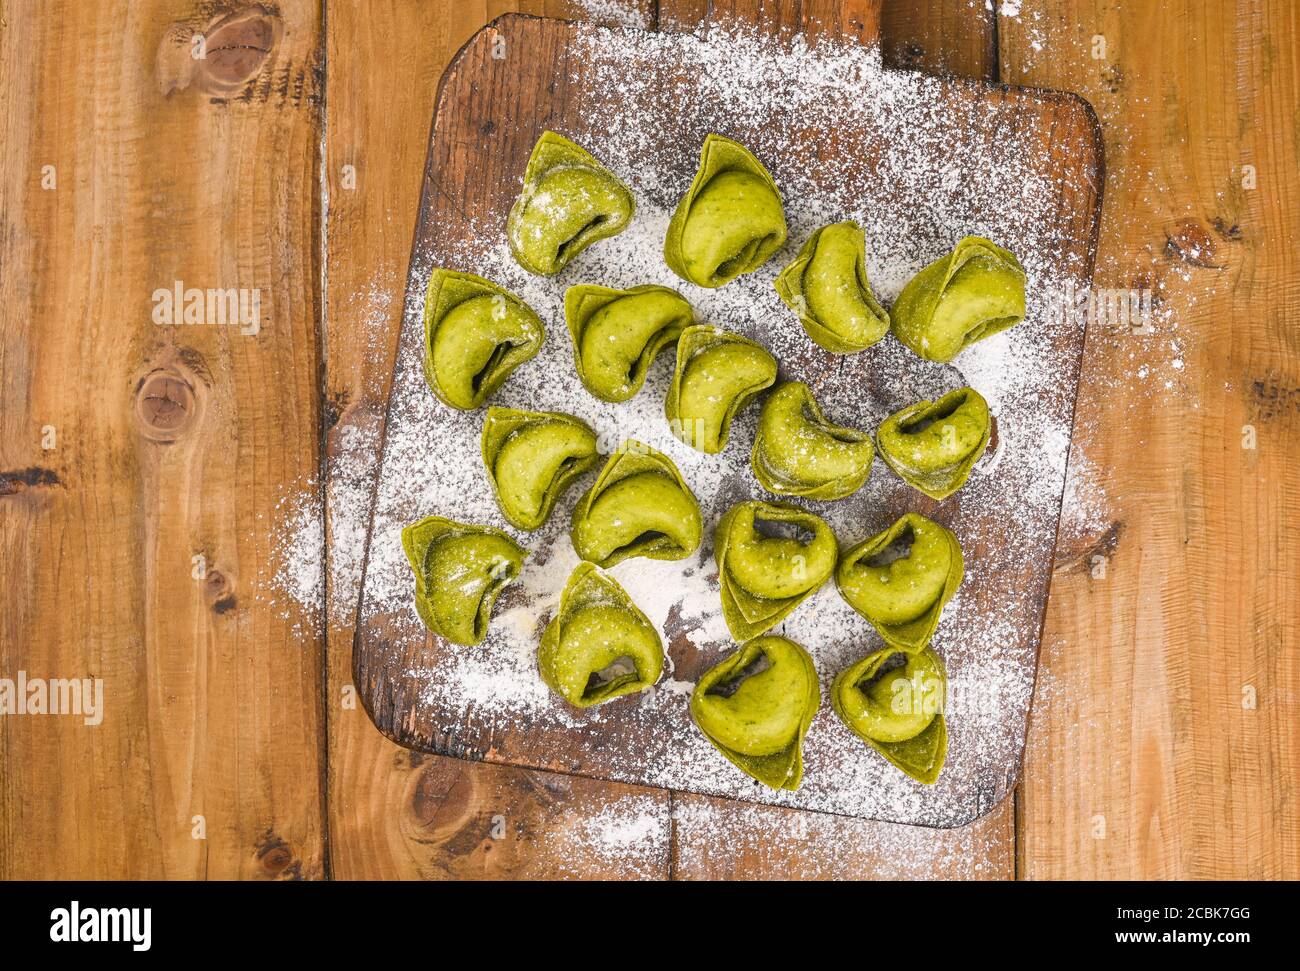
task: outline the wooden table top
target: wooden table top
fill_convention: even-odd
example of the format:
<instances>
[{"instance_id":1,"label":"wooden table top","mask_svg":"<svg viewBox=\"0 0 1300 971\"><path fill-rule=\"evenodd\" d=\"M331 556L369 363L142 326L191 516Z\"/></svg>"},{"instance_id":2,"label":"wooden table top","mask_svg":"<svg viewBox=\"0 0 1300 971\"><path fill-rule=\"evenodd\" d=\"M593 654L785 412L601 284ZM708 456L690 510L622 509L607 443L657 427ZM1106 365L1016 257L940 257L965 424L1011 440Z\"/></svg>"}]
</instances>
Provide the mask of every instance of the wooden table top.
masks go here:
<instances>
[{"instance_id":1,"label":"wooden table top","mask_svg":"<svg viewBox=\"0 0 1300 971\"><path fill-rule=\"evenodd\" d=\"M366 490L390 375L375 365L395 344L433 95L444 65L475 29L510 10L673 30L736 17L788 34L795 0L567 0L347 3L296 0L184 18L175 4L17 0L0 23L0 96L6 122L0 260L0 712L7 680L101 679L101 716L0 714L0 878L894 877L1043 878L1300 878L1300 824L1295 813L1300 713L1300 491L1293 473L1300 434L1299 182L1300 9L1285 0L1111 4L1102 0L885 1L882 45L889 64L1078 92L1103 122L1108 177L1093 298L1141 311L1142 327L1101 313L1088 331L1062 526L1023 775L1014 799L969 828L935 832L410 753L381 737L356 702L351 654L356 552L351 505ZM181 287L261 294L257 326L159 326L160 291ZM306 557L286 566L285 533ZM875 0L836 5L871 16Z\"/></svg>"}]
</instances>

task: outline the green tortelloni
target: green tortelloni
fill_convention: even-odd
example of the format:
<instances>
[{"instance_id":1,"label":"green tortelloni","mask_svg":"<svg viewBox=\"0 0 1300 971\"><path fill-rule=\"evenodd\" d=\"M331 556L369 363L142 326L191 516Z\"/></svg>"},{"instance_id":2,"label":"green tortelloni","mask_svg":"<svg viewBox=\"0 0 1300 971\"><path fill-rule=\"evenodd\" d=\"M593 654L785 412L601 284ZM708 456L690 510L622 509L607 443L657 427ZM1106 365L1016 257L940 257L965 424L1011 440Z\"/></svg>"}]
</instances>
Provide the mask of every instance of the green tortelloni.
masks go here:
<instances>
[{"instance_id":1,"label":"green tortelloni","mask_svg":"<svg viewBox=\"0 0 1300 971\"><path fill-rule=\"evenodd\" d=\"M701 287L716 288L763 265L786 241L787 227L779 190L768 171L749 150L737 142L712 133L704 140L699 167L692 183L673 214L664 244L664 261L678 276Z\"/></svg>"},{"instance_id":2,"label":"green tortelloni","mask_svg":"<svg viewBox=\"0 0 1300 971\"><path fill-rule=\"evenodd\" d=\"M535 530L546 521L554 503L570 484L599 461L596 434L585 422L563 413L533 412L490 406L482 429L481 446L484 463L499 506L506 520L519 529Z\"/></svg>"},{"instance_id":3,"label":"green tortelloni","mask_svg":"<svg viewBox=\"0 0 1300 971\"><path fill-rule=\"evenodd\" d=\"M471 274L436 268L430 277L424 312L424 374L429 387L440 400L454 408L468 411L480 406L505 382L514 369L537 354L546 335L542 320L522 300L492 282Z\"/></svg>"},{"instance_id":4,"label":"green tortelloni","mask_svg":"<svg viewBox=\"0 0 1300 971\"><path fill-rule=\"evenodd\" d=\"M703 675L692 692L690 706L693 720L704 735L726 758L752 778L773 789L798 790L803 774L802 744L821 699L818 679L812 658L802 646L781 636L764 636L750 641Z\"/></svg>"},{"instance_id":5,"label":"green tortelloni","mask_svg":"<svg viewBox=\"0 0 1300 971\"><path fill-rule=\"evenodd\" d=\"M587 708L651 686L660 678L664 663L663 645L657 630L617 582L590 563L582 562L574 569L561 596L558 612L546 627L538 649L538 664L542 679L554 691L577 708Z\"/></svg>"},{"instance_id":6,"label":"green tortelloni","mask_svg":"<svg viewBox=\"0 0 1300 971\"><path fill-rule=\"evenodd\" d=\"M834 711L846 726L897 768L922 783L932 784L937 780L946 756L947 736L944 709L946 703L947 679L942 659L930 648L913 654L886 648L862 659L837 676L831 690Z\"/></svg>"},{"instance_id":7,"label":"green tortelloni","mask_svg":"<svg viewBox=\"0 0 1300 971\"><path fill-rule=\"evenodd\" d=\"M834 572L838 549L831 527L819 517L789 504L749 500L735 505L722 516L714 533L714 556L718 567L723 615L731 634L740 641L758 636L782 621L801 603L814 593Z\"/></svg>"},{"instance_id":8,"label":"green tortelloni","mask_svg":"<svg viewBox=\"0 0 1300 971\"><path fill-rule=\"evenodd\" d=\"M702 520L698 503L670 458L640 443L629 439L610 458L593 485L579 500L572 515L571 538L575 550L581 558L606 569L627 558L640 556L654 559L673 560L685 558L698 547L702 537Z\"/></svg>"},{"instance_id":9,"label":"green tortelloni","mask_svg":"<svg viewBox=\"0 0 1300 971\"><path fill-rule=\"evenodd\" d=\"M420 618L431 631L456 644L475 645L483 640L494 604L501 591L518 576L527 552L506 534L490 527L463 524L432 515L405 527L402 532L402 544L416 579L415 605Z\"/></svg>"},{"instance_id":10,"label":"green tortelloni","mask_svg":"<svg viewBox=\"0 0 1300 971\"><path fill-rule=\"evenodd\" d=\"M943 499L955 492L964 484L973 466L983 453L990 440L991 424L987 401L971 387L964 387L945 395L937 401L922 401L905 408L886 419L877 430L877 444L886 463L906 482L934 499Z\"/></svg>"},{"instance_id":11,"label":"green tortelloni","mask_svg":"<svg viewBox=\"0 0 1300 971\"><path fill-rule=\"evenodd\" d=\"M819 228L807 241L793 262L776 277L775 287L782 300L797 313L805 330L813 341L830 352L844 354L861 351L877 343L889 330L889 316L873 295L867 276L864 232L856 222L847 221Z\"/></svg>"},{"instance_id":12,"label":"green tortelloni","mask_svg":"<svg viewBox=\"0 0 1300 971\"><path fill-rule=\"evenodd\" d=\"M777 361L767 349L747 338L706 325L694 325L685 329L679 337L675 370L665 403L665 413L674 436L696 449L711 454L721 452L728 440L731 423L740 410L759 393L774 383L777 375Z\"/></svg>"},{"instance_id":13,"label":"green tortelloni","mask_svg":"<svg viewBox=\"0 0 1300 971\"><path fill-rule=\"evenodd\" d=\"M751 467L758 482L770 492L820 500L838 500L858 490L869 478L874 450L869 434L852 428L834 426L829 422L807 386L801 382L787 382L776 388L763 404L751 457Z\"/></svg>"},{"instance_id":14,"label":"green tortelloni","mask_svg":"<svg viewBox=\"0 0 1300 971\"><path fill-rule=\"evenodd\" d=\"M643 386L649 366L660 352L674 342L693 320L692 307L680 294L668 287L647 285L621 290L592 285L576 285L566 290L564 303L566 322L573 341L575 366L583 385L596 397L607 402L623 402L634 396Z\"/></svg>"},{"instance_id":15,"label":"green tortelloni","mask_svg":"<svg viewBox=\"0 0 1300 971\"><path fill-rule=\"evenodd\" d=\"M526 168L522 190L510 212L506 226L509 244L518 264L531 273L548 276L558 274L576 255L593 243L621 233L635 213L635 200L629 188L582 147L555 132L545 131L536 143Z\"/></svg>"},{"instance_id":16,"label":"green tortelloni","mask_svg":"<svg viewBox=\"0 0 1300 971\"><path fill-rule=\"evenodd\" d=\"M963 577L963 560L960 546L953 532L919 514L907 513L888 528L843 554L836 572L837 585L843 598L874 627L889 645L907 652L918 652L929 644L944 607L956 591Z\"/></svg>"},{"instance_id":17,"label":"green tortelloni","mask_svg":"<svg viewBox=\"0 0 1300 971\"><path fill-rule=\"evenodd\" d=\"M951 361L963 348L1021 322L1026 313L1026 274L1014 254L986 239L970 236L963 238L948 255L926 266L905 286L891 310L892 330L899 341L922 358L943 363Z\"/></svg>"}]
</instances>

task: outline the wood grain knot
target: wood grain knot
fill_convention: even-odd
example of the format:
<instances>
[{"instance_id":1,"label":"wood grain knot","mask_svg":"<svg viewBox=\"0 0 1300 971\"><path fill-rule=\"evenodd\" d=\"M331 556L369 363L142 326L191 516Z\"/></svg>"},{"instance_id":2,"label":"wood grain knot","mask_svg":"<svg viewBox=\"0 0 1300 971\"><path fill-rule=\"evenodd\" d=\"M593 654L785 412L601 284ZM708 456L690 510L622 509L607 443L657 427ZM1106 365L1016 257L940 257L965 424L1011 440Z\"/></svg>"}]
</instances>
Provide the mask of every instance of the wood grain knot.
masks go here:
<instances>
[{"instance_id":1,"label":"wood grain knot","mask_svg":"<svg viewBox=\"0 0 1300 971\"><path fill-rule=\"evenodd\" d=\"M233 584L227 575L221 571L213 569L208 571L204 581L205 590L212 609L217 614L224 614L235 608L237 601L233 591Z\"/></svg>"},{"instance_id":2,"label":"wood grain knot","mask_svg":"<svg viewBox=\"0 0 1300 971\"><path fill-rule=\"evenodd\" d=\"M0 497L16 495L32 488L48 486L62 485L61 478L52 470L33 466L24 469L7 472L0 472Z\"/></svg>"},{"instance_id":3,"label":"wood grain knot","mask_svg":"<svg viewBox=\"0 0 1300 971\"><path fill-rule=\"evenodd\" d=\"M473 801L474 782L455 759L443 758L429 760L419 773L411 793L411 812L416 823L422 828L434 827L454 831L462 829L474 815L468 810Z\"/></svg>"},{"instance_id":4,"label":"wood grain knot","mask_svg":"<svg viewBox=\"0 0 1300 971\"><path fill-rule=\"evenodd\" d=\"M269 830L257 850L256 858L265 871L269 874L278 876L301 866L289 843Z\"/></svg>"},{"instance_id":5,"label":"wood grain knot","mask_svg":"<svg viewBox=\"0 0 1300 971\"><path fill-rule=\"evenodd\" d=\"M281 20L260 5L253 5L229 14L209 26L206 36L206 56L202 61L199 80L202 90L212 93L233 93L258 74L281 35Z\"/></svg>"},{"instance_id":6,"label":"wood grain knot","mask_svg":"<svg viewBox=\"0 0 1300 971\"><path fill-rule=\"evenodd\" d=\"M1075 568L1090 573L1094 566L1094 558L1100 556L1108 560L1114 557L1126 528L1125 523L1121 520L1112 521L1101 533L1091 529L1087 535L1080 535L1072 537L1062 536L1058 539L1055 561L1057 570Z\"/></svg>"},{"instance_id":7,"label":"wood grain knot","mask_svg":"<svg viewBox=\"0 0 1300 971\"><path fill-rule=\"evenodd\" d=\"M198 404L193 385L174 367L162 367L152 371L140 381L135 394L135 410L137 421L145 437L153 441L167 443L176 441L192 427L198 410Z\"/></svg>"},{"instance_id":8,"label":"wood grain knot","mask_svg":"<svg viewBox=\"0 0 1300 971\"><path fill-rule=\"evenodd\" d=\"M1200 268L1222 268L1225 264L1218 259L1217 244L1214 233L1198 219L1186 219L1177 223L1166 232L1166 256Z\"/></svg>"},{"instance_id":9,"label":"wood grain knot","mask_svg":"<svg viewBox=\"0 0 1300 971\"><path fill-rule=\"evenodd\" d=\"M283 35L283 24L277 13L259 3L241 6L209 21L205 26L192 22L182 22L171 25L161 41L157 56L157 66L160 87L164 95L193 86L198 91L221 99L238 93L261 72L267 60Z\"/></svg>"},{"instance_id":10,"label":"wood grain knot","mask_svg":"<svg viewBox=\"0 0 1300 971\"><path fill-rule=\"evenodd\" d=\"M1267 376L1251 381L1250 396L1253 413L1256 420L1268 421L1293 412L1300 412L1300 384L1273 376Z\"/></svg>"}]
</instances>

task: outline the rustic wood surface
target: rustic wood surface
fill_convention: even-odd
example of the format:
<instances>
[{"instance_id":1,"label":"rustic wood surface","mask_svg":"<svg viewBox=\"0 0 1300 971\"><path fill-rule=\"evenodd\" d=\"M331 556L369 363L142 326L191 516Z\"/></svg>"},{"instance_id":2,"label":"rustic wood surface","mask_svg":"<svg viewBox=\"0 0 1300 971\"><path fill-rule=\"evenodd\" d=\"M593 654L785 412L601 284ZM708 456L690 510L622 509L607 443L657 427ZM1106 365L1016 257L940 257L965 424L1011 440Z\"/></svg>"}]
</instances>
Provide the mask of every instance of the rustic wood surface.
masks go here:
<instances>
[{"instance_id":1,"label":"rustic wood surface","mask_svg":"<svg viewBox=\"0 0 1300 971\"><path fill-rule=\"evenodd\" d=\"M1147 349L1102 336L1088 344L1076 435L1110 504L1111 524L1060 549L1017 819L1009 802L961 836L756 807L737 815L730 804L597 783L579 799L539 796L557 776L407 753L384 739L346 699L351 679L349 620L329 624L329 863L337 877L575 876L573 855L541 844L557 816L575 826L618 798L663 798L697 822L662 827L616 863L576 860L588 875L779 876L984 875L1033 877L1300 876L1295 794L1297 524L1292 454L1300 422L1296 272L1296 9L1285 1L1113 5L1109 0L1027 0L995 25L982 0L886 0L882 44L891 63L1079 91L1101 114L1109 165L1098 284L1159 279L1189 343L1185 396L1145 403L1111 389ZM511 8L560 16L626 16L614 3L533 4L396 0L327 4L328 354L325 403L312 406L313 377L280 365L313 345L310 316L283 322L273 357L229 337L185 334L185 341L229 342L240 395L225 415L204 410L205 442L255 423L270 449L234 488L227 453L213 447L202 480L170 484L165 507L140 473L130 394L154 358L120 339L123 327L156 343L147 297L180 253L189 284L239 285L287 285L300 306L313 297L309 278L269 274L268 231L306 251L323 215L313 214L317 120L257 100L158 106L153 58L169 25L193 12L186 4L94 4L7 2L0 17L0 97L6 125L0 208L10 229L0 241L0 572L0 676L118 674L117 698L99 729L0 721L0 877L321 875L320 736L270 722L311 708L316 683L296 671L314 652L308 617L291 639L278 616L255 609L252 575L267 568L267 551L237 531L258 513L265 481L293 482L314 463L299 453L296 410L326 412L331 451L346 428L373 429L388 371L367 366L365 334L396 336L402 288L427 131L402 119L429 117L441 67L476 28ZM180 588L146 630L147 603L158 603L157 524L199 515L185 500L201 486L207 535L241 553L236 595L243 653L219 629L210 592ZM210 664L177 696L145 664L182 652ZM282 3L281 16L312 27L283 34L297 61L321 29L314 10ZM216 153L195 134L218 125L217 140L243 134L256 153ZM211 819L207 842L191 841L192 794L202 790ZM91 593L83 579L93 568L115 578L114 588ZM74 373L108 409L63 389ZM724 859L701 834L711 827L736 848ZM358 165L354 195L336 185L343 164ZM1103 581L1085 567L1095 555L1113 556ZM225 207L244 191L275 207ZM57 192L39 190L45 164L59 171ZM1198 218L1212 258L1192 255ZM1111 39L1108 60L1091 58L1096 34ZM1242 165L1257 167L1257 189L1241 190ZM241 675L239 721L225 682ZM1256 689L1257 709L1240 709L1245 684ZM1257 449L1242 449L1244 424L1256 428ZM41 449L44 426L56 426L56 449ZM843 845L876 848L851 859Z\"/></svg>"},{"instance_id":2,"label":"rustic wood surface","mask_svg":"<svg viewBox=\"0 0 1300 971\"><path fill-rule=\"evenodd\" d=\"M269 532L281 496L316 476L319 459L319 163L322 25L318 3L282 0L277 11L204 14L181 4L48 2L6 2L0 15L0 95L5 123L0 252L0 571L6 601L0 611L0 675L101 679L105 717L93 727L72 716L7 716L0 724L0 877L317 877L325 872L320 611L274 608L259 598L275 570ZM188 287L261 289L262 321L256 335L231 326L157 326L151 294L176 282ZM191 58L194 35L205 35L211 57Z\"/></svg>"},{"instance_id":3,"label":"rustic wood surface","mask_svg":"<svg viewBox=\"0 0 1300 971\"><path fill-rule=\"evenodd\" d=\"M1300 878L1300 821L1295 810L1300 779L1300 493L1295 455L1300 454L1300 179L1300 5L1288 2L1109 4L1036 0L999 25L1003 79L1079 91L1093 103L1107 132L1108 182L1095 288L1151 289L1157 308L1152 334L1140 336L1103 326L1090 329L1076 420L1076 442L1102 479L1109 499L1109 521L1058 558L1022 799L1019 857L1026 878ZM1141 365L1166 355L1168 342L1178 341L1185 366L1169 391L1154 394Z\"/></svg>"}]
</instances>

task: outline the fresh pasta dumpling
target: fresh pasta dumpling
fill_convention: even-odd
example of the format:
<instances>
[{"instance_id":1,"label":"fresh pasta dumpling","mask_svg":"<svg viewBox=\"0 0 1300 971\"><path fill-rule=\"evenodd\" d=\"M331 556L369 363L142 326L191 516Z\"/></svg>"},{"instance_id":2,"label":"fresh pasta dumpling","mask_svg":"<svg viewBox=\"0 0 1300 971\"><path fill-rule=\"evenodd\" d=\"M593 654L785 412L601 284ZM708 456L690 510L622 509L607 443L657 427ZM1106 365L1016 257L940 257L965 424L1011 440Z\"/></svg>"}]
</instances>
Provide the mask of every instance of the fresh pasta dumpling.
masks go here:
<instances>
[{"instance_id":1,"label":"fresh pasta dumpling","mask_svg":"<svg viewBox=\"0 0 1300 971\"><path fill-rule=\"evenodd\" d=\"M664 262L681 278L702 287L717 288L762 266L786 241L787 227L780 192L768 171L748 149L736 141L711 133L704 142L696 175L672 216L664 245Z\"/></svg>"},{"instance_id":2,"label":"fresh pasta dumpling","mask_svg":"<svg viewBox=\"0 0 1300 971\"><path fill-rule=\"evenodd\" d=\"M1026 275L1015 254L981 237L968 236L959 241L951 252L925 267L905 286L891 309L891 327L897 339L921 358L946 364L971 344L1005 330L1023 320L1026 312Z\"/></svg>"},{"instance_id":3,"label":"fresh pasta dumpling","mask_svg":"<svg viewBox=\"0 0 1300 971\"><path fill-rule=\"evenodd\" d=\"M576 479L599 462L596 434L584 421L563 413L535 412L496 407L489 407L481 434L481 450L488 476L499 506L506 520L519 529L535 530L546 521L555 502Z\"/></svg>"},{"instance_id":4,"label":"fresh pasta dumpling","mask_svg":"<svg viewBox=\"0 0 1300 971\"><path fill-rule=\"evenodd\" d=\"M814 593L835 571L838 544L829 525L819 517L790 504L748 500L731 507L720 520L714 533L714 555L718 567L723 615L731 634L738 640L746 640L767 631L786 618L801 603Z\"/></svg>"},{"instance_id":5,"label":"fresh pasta dumpling","mask_svg":"<svg viewBox=\"0 0 1300 971\"><path fill-rule=\"evenodd\" d=\"M479 276L443 269L434 269L429 282L424 311L424 373L430 389L443 403L461 410L472 410L483 404L505 382L514 369L537 354L545 337L544 325L535 312L514 294Z\"/></svg>"},{"instance_id":6,"label":"fresh pasta dumpling","mask_svg":"<svg viewBox=\"0 0 1300 971\"><path fill-rule=\"evenodd\" d=\"M755 396L776 382L777 361L766 348L748 338L706 325L695 325L684 329L678 341L676 366L665 404L665 413L674 436L696 449L709 454L720 452L727 443L733 419Z\"/></svg>"},{"instance_id":7,"label":"fresh pasta dumpling","mask_svg":"<svg viewBox=\"0 0 1300 971\"><path fill-rule=\"evenodd\" d=\"M844 599L871 624L888 644L907 652L917 653L929 644L945 606L957 590L963 576L962 551L955 534L920 514L906 513L888 528L847 551L841 558L836 571L837 586Z\"/></svg>"},{"instance_id":8,"label":"fresh pasta dumpling","mask_svg":"<svg viewBox=\"0 0 1300 971\"><path fill-rule=\"evenodd\" d=\"M757 480L765 489L776 494L822 500L841 499L857 491L869 478L874 451L869 433L852 428L836 426L829 422L807 385L801 382L788 382L776 387L763 404L751 457L751 466Z\"/></svg>"},{"instance_id":9,"label":"fresh pasta dumpling","mask_svg":"<svg viewBox=\"0 0 1300 971\"><path fill-rule=\"evenodd\" d=\"M947 752L947 736L944 712L947 690L946 670L939 656L930 647L914 654L885 648L862 659L837 676L831 688L833 709L842 722L856 735L896 767L919 782L932 785L939 776Z\"/></svg>"},{"instance_id":10,"label":"fresh pasta dumpling","mask_svg":"<svg viewBox=\"0 0 1300 971\"><path fill-rule=\"evenodd\" d=\"M813 233L794 260L776 278L775 287L783 302L797 313L805 330L813 341L828 351L841 354L854 353L874 345L890 330L889 316L876 299L867 280L865 236L857 222L847 221L824 226Z\"/></svg>"},{"instance_id":11,"label":"fresh pasta dumpling","mask_svg":"<svg viewBox=\"0 0 1300 971\"><path fill-rule=\"evenodd\" d=\"M538 649L538 667L544 683L576 708L587 708L651 686L660 678L664 663L664 652L659 632L615 580L587 561L576 566L564 589L556 615L546 627Z\"/></svg>"},{"instance_id":12,"label":"fresh pasta dumpling","mask_svg":"<svg viewBox=\"0 0 1300 971\"><path fill-rule=\"evenodd\" d=\"M566 290L564 303L566 322L573 342L575 366L583 385L596 397L609 402L627 401L643 387L649 366L660 352L676 342L683 330L693 322L692 307L680 294L670 288L656 285L645 285L624 290L592 285L576 285Z\"/></svg>"},{"instance_id":13,"label":"fresh pasta dumpling","mask_svg":"<svg viewBox=\"0 0 1300 971\"><path fill-rule=\"evenodd\" d=\"M549 276L559 273L579 252L596 242L624 231L635 211L635 200L629 188L582 147L551 130L542 134L532 152L525 171L523 187L508 216L506 229L510 248L518 263L530 273Z\"/></svg>"},{"instance_id":14,"label":"fresh pasta dumpling","mask_svg":"<svg viewBox=\"0 0 1300 971\"><path fill-rule=\"evenodd\" d=\"M402 544L416 581L415 607L426 627L447 640L460 645L476 645L485 637L494 604L501 591L517 578L527 553L508 535L491 527L464 524L432 515L405 527L402 532Z\"/></svg>"},{"instance_id":15,"label":"fresh pasta dumpling","mask_svg":"<svg viewBox=\"0 0 1300 971\"><path fill-rule=\"evenodd\" d=\"M610 458L591 487L579 500L572 515L571 538L575 551L582 558L606 569L631 556L674 561L688 556L698 547L702 537L702 521L699 505L670 458L640 443L629 439Z\"/></svg>"},{"instance_id":16,"label":"fresh pasta dumpling","mask_svg":"<svg viewBox=\"0 0 1300 971\"><path fill-rule=\"evenodd\" d=\"M991 438L991 421L987 402L974 388L964 387L947 394L936 401L920 401L888 417L877 430L877 442L882 458L905 482L934 499L943 499L957 491L966 481L972 468L984 452Z\"/></svg>"},{"instance_id":17,"label":"fresh pasta dumpling","mask_svg":"<svg viewBox=\"0 0 1300 971\"><path fill-rule=\"evenodd\" d=\"M781 636L766 636L749 641L702 676L693 691L690 706L693 721L713 746L746 774L774 790L798 790L803 776L802 744L821 699L818 678L812 658L802 646Z\"/></svg>"}]
</instances>

